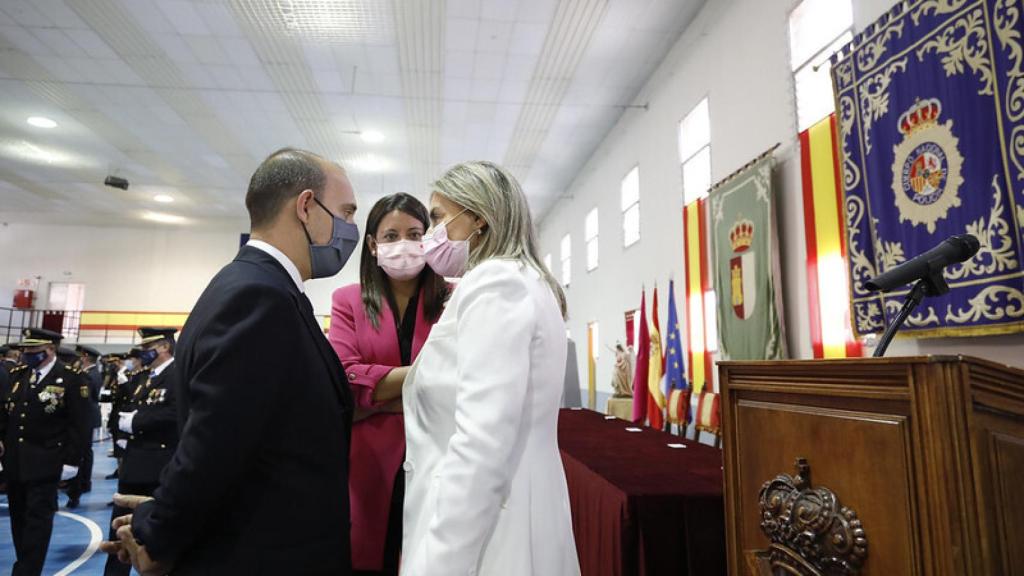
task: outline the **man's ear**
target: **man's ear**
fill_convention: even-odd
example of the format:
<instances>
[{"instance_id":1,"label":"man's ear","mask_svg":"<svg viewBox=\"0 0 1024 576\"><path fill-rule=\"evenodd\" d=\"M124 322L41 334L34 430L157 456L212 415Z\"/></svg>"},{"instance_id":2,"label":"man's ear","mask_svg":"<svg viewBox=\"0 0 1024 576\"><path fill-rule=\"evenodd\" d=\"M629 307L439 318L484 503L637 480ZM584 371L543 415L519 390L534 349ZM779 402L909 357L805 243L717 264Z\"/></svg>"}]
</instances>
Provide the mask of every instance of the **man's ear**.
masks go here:
<instances>
[{"instance_id":1,"label":"man's ear","mask_svg":"<svg viewBox=\"0 0 1024 576\"><path fill-rule=\"evenodd\" d=\"M314 197L314 192L310 189L305 189L296 197L295 206L296 216L302 224L307 224L309 219L310 204L311 204Z\"/></svg>"}]
</instances>

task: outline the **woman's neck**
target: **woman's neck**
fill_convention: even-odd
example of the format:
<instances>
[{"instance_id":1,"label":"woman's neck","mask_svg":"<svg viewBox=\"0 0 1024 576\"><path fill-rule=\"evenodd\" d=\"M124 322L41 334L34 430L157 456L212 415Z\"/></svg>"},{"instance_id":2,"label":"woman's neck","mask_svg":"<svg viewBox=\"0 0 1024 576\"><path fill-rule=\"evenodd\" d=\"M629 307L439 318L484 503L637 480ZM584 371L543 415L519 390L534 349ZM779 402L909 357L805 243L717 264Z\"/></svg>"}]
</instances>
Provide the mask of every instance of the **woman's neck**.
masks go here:
<instances>
[{"instance_id":1,"label":"woman's neck","mask_svg":"<svg viewBox=\"0 0 1024 576\"><path fill-rule=\"evenodd\" d=\"M399 309L397 312L401 315L403 315L409 302L416 293L418 289L419 277L408 280L401 281L389 278L391 291L396 304Z\"/></svg>"}]
</instances>

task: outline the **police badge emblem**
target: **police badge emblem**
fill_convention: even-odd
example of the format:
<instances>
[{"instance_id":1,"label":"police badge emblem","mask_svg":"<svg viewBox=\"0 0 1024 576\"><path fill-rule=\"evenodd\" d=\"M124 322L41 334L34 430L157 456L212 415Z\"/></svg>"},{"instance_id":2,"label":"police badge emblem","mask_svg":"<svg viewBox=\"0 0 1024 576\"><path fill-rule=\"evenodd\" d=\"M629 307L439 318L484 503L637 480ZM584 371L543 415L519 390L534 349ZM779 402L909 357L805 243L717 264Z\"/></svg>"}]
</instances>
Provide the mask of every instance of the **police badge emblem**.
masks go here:
<instances>
[{"instance_id":1,"label":"police badge emblem","mask_svg":"<svg viewBox=\"0 0 1024 576\"><path fill-rule=\"evenodd\" d=\"M941 102L936 98L918 101L899 117L898 129L905 139L894 147L894 152L892 188L899 213L900 222L909 221L914 225L925 225L929 233L935 232L937 222L946 217L951 208L960 206L959 189L963 182L962 173L963 159L958 150L959 139L952 132L953 123L951 119L942 124L937 121L942 111Z\"/></svg>"}]
</instances>

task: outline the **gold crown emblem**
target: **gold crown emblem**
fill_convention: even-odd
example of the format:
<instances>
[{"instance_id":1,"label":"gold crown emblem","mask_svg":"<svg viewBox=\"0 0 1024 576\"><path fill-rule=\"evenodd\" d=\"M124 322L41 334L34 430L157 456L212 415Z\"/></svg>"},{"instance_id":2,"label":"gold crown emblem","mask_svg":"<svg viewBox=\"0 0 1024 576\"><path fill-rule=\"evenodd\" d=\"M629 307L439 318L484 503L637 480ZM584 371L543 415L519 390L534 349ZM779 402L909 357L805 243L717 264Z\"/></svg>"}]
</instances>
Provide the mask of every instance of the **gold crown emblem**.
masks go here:
<instances>
[{"instance_id":1,"label":"gold crown emblem","mask_svg":"<svg viewBox=\"0 0 1024 576\"><path fill-rule=\"evenodd\" d=\"M788 574L802 576L855 576L860 573L868 554L868 540L862 525L855 511L841 504L837 495L826 487L812 487L810 467L805 459L798 458L796 464L798 473L795 477L782 474L762 486L759 496L759 506L761 514L761 529L771 542L768 558L773 574Z\"/></svg>"},{"instance_id":2,"label":"gold crown emblem","mask_svg":"<svg viewBox=\"0 0 1024 576\"><path fill-rule=\"evenodd\" d=\"M906 136L923 129L935 126L942 111L941 103L936 99L921 100L901 115L899 119L899 131Z\"/></svg>"},{"instance_id":3,"label":"gold crown emblem","mask_svg":"<svg viewBox=\"0 0 1024 576\"><path fill-rule=\"evenodd\" d=\"M730 231L729 235L731 247L734 252L741 252L745 251L752 245L754 232L754 224L750 220L744 219L736 222Z\"/></svg>"}]
</instances>

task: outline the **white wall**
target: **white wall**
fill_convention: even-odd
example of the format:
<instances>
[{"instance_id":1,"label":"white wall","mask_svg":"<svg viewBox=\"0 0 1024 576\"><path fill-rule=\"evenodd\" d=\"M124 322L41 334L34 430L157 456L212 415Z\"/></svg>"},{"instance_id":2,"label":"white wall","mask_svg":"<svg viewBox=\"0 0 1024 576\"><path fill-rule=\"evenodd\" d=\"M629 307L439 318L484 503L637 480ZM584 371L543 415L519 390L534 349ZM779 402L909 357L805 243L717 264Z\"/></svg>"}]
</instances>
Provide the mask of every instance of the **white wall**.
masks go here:
<instances>
[{"instance_id":1,"label":"white wall","mask_svg":"<svg viewBox=\"0 0 1024 576\"><path fill-rule=\"evenodd\" d=\"M601 392L610 392L613 357L605 347L625 338L624 311L638 307L641 287L658 284L663 328L667 311L665 297L670 276L677 280L676 300L683 315L683 286L682 187L677 138L679 121L706 95L710 102L713 182L721 179L779 141L775 182L780 233L785 322L791 357L813 358L809 332L800 172L794 89L789 65L788 14L796 0L711 0L670 52L634 103L649 103L649 110L628 110L540 225L542 254L551 253L555 275L560 277L559 244L564 233L571 233L573 246L572 286L568 289L571 334L577 339L581 382L586 383L586 324L594 320L600 322L601 354L597 364L597 386ZM1024 335L963 339L902 340L893 344L889 355L964 353L1024 367ZM640 242L623 250L619 189L621 178L637 163L640 167L642 237ZM595 205L600 209L600 267L588 274L585 267L584 217ZM853 0L855 23L859 31L896 3L892 0Z\"/></svg>"},{"instance_id":2,"label":"white wall","mask_svg":"<svg viewBox=\"0 0 1024 576\"><path fill-rule=\"evenodd\" d=\"M172 312L190 310L209 281L238 251L240 230L208 231L187 228L155 225L150 229L116 228L28 224L12 222L0 226L0 307L10 306L17 279L40 276L37 307L45 307L49 282L81 282L86 284L85 309ZM330 314L330 295L337 286L356 281L358 274L358 251L344 271L335 278L308 282L307 289L317 314Z\"/></svg>"}]
</instances>

